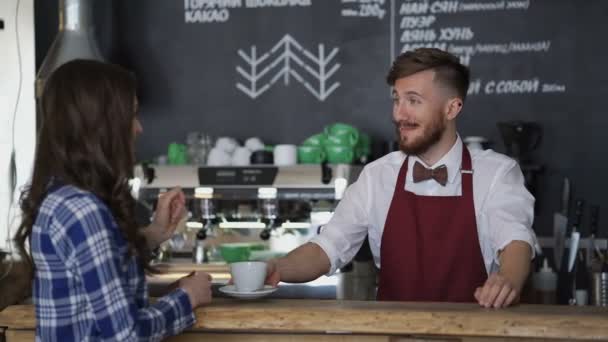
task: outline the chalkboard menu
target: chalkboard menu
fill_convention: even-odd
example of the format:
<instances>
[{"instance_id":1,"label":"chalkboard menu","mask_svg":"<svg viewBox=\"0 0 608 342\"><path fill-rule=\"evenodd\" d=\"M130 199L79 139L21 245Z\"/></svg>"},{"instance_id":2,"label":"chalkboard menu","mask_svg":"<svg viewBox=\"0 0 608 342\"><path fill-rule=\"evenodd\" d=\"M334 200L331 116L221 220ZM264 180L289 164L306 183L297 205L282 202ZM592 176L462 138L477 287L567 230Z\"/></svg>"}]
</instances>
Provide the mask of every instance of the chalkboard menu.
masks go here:
<instances>
[{"instance_id":1,"label":"chalkboard menu","mask_svg":"<svg viewBox=\"0 0 608 342\"><path fill-rule=\"evenodd\" d=\"M491 140L496 151L505 150L496 125L500 121L520 120L540 122L545 133L536 158L546 166L539 185L546 221L559 204L559 186L563 176L571 176L575 196L585 197L588 202L603 205L603 213L608 205L602 189L608 190L608 181L601 178L592 181L588 173L607 174L608 170L602 137L608 125L603 103L608 97L608 73L604 67L608 49L604 35L608 30L608 2L603 0L456 0L450 1L410 0L131 0L113 2L111 11L105 11L112 19L111 59L134 69L141 84L142 118L145 132L138 141L138 156L145 159L166 152L167 143L184 140L189 131L203 131L216 136L232 136L241 139L259 135L266 143L298 143L331 122L348 122L369 133L376 142L392 140L394 133L390 120L391 108L390 91L384 79L391 61L401 52L418 47L436 47L450 51L472 68L472 82L459 125L460 135L481 135ZM102 41L107 28L99 26Z\"/></svg>"}]
</instances>

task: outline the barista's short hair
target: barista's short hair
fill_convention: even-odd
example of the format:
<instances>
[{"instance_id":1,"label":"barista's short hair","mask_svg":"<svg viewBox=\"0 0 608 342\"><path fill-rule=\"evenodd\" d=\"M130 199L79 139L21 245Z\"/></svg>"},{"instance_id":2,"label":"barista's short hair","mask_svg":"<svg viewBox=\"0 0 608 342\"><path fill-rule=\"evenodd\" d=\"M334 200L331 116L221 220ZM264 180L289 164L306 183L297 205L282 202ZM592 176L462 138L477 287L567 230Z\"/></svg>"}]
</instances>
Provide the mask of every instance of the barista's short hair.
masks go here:
<instances>
[{"instance_id":1,"label":"barista's short hair","mask_svg":"<svg viewBox=\"0 0 608 342\"><path fill-rule=\"evenodd\" d=\"M396 58L391 67L386 78L387 83L392 87L398 79L409 76L422 71L429 70L435 71L435 81L439 82L448 89L453 90L464 102L469 87L470 79L470 71L465 65L461 64L457 57L445 51L434 48L420 48L403 53Z\"/></svg>"}]
</instances>

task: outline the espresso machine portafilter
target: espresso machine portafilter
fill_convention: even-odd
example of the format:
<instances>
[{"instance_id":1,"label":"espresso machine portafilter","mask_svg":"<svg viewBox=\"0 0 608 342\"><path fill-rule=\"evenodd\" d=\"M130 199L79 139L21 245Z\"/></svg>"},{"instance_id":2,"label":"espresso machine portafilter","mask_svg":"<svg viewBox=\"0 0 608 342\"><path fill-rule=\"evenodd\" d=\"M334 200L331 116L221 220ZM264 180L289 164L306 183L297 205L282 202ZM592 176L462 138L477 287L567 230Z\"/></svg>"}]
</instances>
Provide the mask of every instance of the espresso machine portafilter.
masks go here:
<instances>
[{"instance_id":1,"label":"espresso machine portafilter","mask_svg":"<svg viewBox=\"0 0 608 342\"><path fill-rule=\"evenodd\" d=\"M205 239L208 234L214 235L214 229L217 219L213 197L214 189L210 187L199 187L195 189L193 205L193 216L194 220L199 220L202 226L197 234L197 239Z\"/></svg>"},{"instance_id":2,"label":"espresso machine portafilter","mask_svg":"<svg viewBox=\"0 0 608 342\"><path fill-rule=\"evenodd\" d=\"M213 201L213 188L207 187L199 187L194 189L194 195L192 201L191 213L192 213L191 221L187 223L188 228L198 229L195 239L192 254L192 259L194 263L202 263L208 261L205 245L205 240L208 236L212 238L216 236L214 228L217 222L216 217L215 205Z\"/></svg>"},{"instance_id":3,"label":"espresso machine portafilter","mask_svg":"<svg viewBox=\"0 0 608 342\"><path fill-rule=\"evenodd\" d=\"M261 218L266 227L260 234L260 238L263 240L268 240L272 231L278 226L279 210L277 195L277 188L259 188L258 191L259 205L259 209L261 213Z\"/></svg>"}]
</instances>

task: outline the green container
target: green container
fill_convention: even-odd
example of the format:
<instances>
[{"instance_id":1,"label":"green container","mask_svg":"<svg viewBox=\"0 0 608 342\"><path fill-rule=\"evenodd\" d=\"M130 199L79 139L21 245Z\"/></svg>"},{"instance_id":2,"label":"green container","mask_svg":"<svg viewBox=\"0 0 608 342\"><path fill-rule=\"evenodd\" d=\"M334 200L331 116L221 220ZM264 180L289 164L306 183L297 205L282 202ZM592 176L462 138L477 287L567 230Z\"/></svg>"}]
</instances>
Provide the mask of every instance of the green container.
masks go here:
<instances>
[{"instance_id":1,"label":"green container","mask_svg":"<svg viewBox=\"0 0 608 342\"><path fill-rule=\"evenodd\" d=\"M326 158L326 154L325 150L321 147L313 146L303 145L298 147L298 159L299 163L306 164L319 164L323 162Z\"/></svg>"},{"instance_id":2,"label":"green container","mask_svg":"<svg viewBox=\"0 0 608 342\"><path fill-rule=\"evenodd\" d=\"M327 139L325 147L332 146L345 146L352 147L357 146L358 142L357 140L353 140L354 135L330 135Z\"/></svg>"},{"instance_id":3,"label":"green container","mask_svg":"<svg viewBox=\"0 0 608 342\"><path fill-rule=\"evenodd\" d=\"M348 146L335 145L330 145L326 147L326 149L328 162L332 164L349 164L353 162L354 158L354 152L353 148Z\"/></svg>"},{"instance_id":4,"label":"green container","mask_svg":"<svg viewBox=\"0 0 608 342\"><path fill-rule=\"evenodd\" d=\"M359 160L364 157L368 157L371 153L371 141L370 137L366 134L365 133L361 133L359 137L359 140L356 147L355 148L355 159Z\"/></svg>"},{"instance_id":5,"label":"green container","mask_svg":"<svg viewBox=\"0 0 608 342\"><path fill-rule=\"evenodd\" d=\"M268 260L277 258L285 256L287 253L276 251L268 250L264 250L262 251L252 251L250 257L250 261L268 261Z\"/></svg>"},{"instance_id":6,"label":"green container","mask_svg":"<svg viewBox=\"0 0 608 342\"><path fill-rule=\"evenodd\" d=\"M308 146L322 147L326 144L327 136L325 133L318 133L307 138L301 145Z\"/></svg>"},{"instance_id":7,"label":"green container","mask_svg":"<svg viewBox=\"0 0 608 342\"><path fill-rule=\"evenodd\" d=\"M221 256L227 263L231 263L245 261L249 261L251 256L251 251L261 250L265 249L264 245L257 243L225 243L219 245Z\"/></svg>"},{"instance_id":8,"label":"green container","mask_svg":"<svg viewBox=\"0 0 608 342\"><path fill-rule=\"evenodd\" d=\"M328 137L342 137L342 139L346 139L348 145L352 146L352 147L356 146L359 139L359 134L360 136L359 130L355 127L351 125L343 123L335 123L330 125L325 128L325 132ZM339 145L343 145L342 141ZM336 145L336 143L333 144Z\"/></svg>"},{"instance_id":9,"label":"green container","mask_svg":"<svg viewBox=\"0 0 608 342\"><path fill-rule=\"evenodd\" d=\"M188 163L187 156L187 148L185 145L176 143L170 143L168 149L168 160L169 164L174 165L183 165Z\"/></svg>"}]
</instances>

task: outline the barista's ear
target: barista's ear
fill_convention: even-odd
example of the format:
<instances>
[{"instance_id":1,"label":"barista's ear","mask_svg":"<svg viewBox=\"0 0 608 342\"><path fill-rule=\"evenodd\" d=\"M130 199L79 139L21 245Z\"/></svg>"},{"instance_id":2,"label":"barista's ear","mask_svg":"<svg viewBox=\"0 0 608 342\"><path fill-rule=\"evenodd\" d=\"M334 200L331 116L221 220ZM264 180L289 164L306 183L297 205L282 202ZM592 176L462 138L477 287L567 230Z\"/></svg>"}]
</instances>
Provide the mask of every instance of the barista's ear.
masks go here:
<instances>
[{"instance_id":1,"label":"barista's ear","mask_svg":"<svg viewBox=\"0 0 608 342\"><path fill-rule=\"evenodd\" d=\"M445 107L445 111L446 119L451 120L455 119L461 111L463 106L463 101L459 97L455 97L448 100Z\"/></svg>"}]
</instances>

